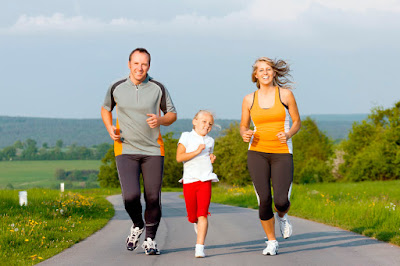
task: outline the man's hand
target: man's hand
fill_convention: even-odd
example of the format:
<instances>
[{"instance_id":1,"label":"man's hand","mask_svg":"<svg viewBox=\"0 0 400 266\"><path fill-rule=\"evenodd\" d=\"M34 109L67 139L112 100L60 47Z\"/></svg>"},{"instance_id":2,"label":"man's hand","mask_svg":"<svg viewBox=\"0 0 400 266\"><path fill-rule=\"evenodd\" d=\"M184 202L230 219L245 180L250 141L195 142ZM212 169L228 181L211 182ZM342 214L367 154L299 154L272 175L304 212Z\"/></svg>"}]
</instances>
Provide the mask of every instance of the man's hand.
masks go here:
<instances>
[{"instance_id":1,"label":"man's hand","mask_svg":"<svg viewBox=\"0 0 400 266\"><path fill-rule=\"evenodd\" d=\"M116 141L120 139L120 134L115 133L117 132L117 131L116 127L113 125L112 125L108 128L107 129L107 130L112 140Z\"/></svg>"},{"instance_id":2,"label":"man's hand","mask_svg":"<svg viewBox=\"0 0 400 266\"><path fill-rule=\"evenodd\" d=\"M154 114L147 114L148 118L149 117L146 121L150 127L151 128L155 128L159 126L159 116L158 116Z\"/></svg>"}]
</instances>

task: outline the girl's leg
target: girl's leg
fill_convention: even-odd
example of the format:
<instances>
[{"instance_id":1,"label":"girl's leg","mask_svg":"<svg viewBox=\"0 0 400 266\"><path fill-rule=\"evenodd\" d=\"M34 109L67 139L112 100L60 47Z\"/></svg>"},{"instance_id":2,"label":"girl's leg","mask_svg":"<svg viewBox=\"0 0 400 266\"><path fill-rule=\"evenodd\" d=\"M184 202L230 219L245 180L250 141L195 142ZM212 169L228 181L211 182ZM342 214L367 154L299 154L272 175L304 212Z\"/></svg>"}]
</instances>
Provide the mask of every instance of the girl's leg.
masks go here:
<instances>
[{"instance_id":1,"label":"girl's leg","mask_svg":"<svg viewBox=\"0 0 400 266\"><path fill-rule=\"evenodd\" d=\"M198 204L197 213L198 220L197 225L197 240L196 244L199 244L204 245L208 229L208 219L207 217L209 212L208 211L210 203L211 197L211 181L206 181L208 182L202 182L199 184L199 188L197 192L197 206Z\"/></svg>"},{"instance_id":2,"label":"girl's leg","mask_svg":"<svg viewBox=\"0 0 400 266\"><path fill-rule=\"evenodd\" d=\"M183 191L185 202L187 213L187 217L189 222L192 223L197 223L198 220L197 215L197 207L196 186L198 182L194 182L196 183L183 184Z\"/></svg>"},{"instance_id":3,"label":"girl's leg","mask_svg":"<svg viewBox=\"0 0 400 266\"><path fill-rule=\"evenodd\" d=\"M196 244L199 244L204 245L206 236L208 229L208 221L207 216L200 216L199 218L198 216L197 229L197 239Z\"/></svg>"}]
</instances>

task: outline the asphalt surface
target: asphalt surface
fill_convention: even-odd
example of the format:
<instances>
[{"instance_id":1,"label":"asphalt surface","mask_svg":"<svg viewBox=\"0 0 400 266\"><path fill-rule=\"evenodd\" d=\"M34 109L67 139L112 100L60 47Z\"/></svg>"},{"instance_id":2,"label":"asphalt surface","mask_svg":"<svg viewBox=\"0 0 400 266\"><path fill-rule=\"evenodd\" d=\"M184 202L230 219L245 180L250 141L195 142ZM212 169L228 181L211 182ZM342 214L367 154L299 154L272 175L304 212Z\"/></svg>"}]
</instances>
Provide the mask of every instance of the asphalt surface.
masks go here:
<instances>
[{"instance_id":1,"label":"asphalt surface","mask_svg":"<svg viewBox=\"0 0 400 266\"><path fill-rule=\"evenodd\" d=\"M132 224L123 206L121 195L112 196L107 199L114 205L116 212L112 220L102 229L90 237L40 264L41 265L158 265L166 266L171 265L278 265L392 265L400 265L400 247L395 246L337 228L294 217L290 217L293 227L293 235L289 239L283 240L276 225L279 247L279 254L275 256L263 256L262 251L265 247L263 230L259 221L257 210L229 206L217 204L211 204L209 222L209 229L206 241L206 258L194 258L194 249L196 238L192 223L187 222L184 200L178 196L182 193L162 193L163 216L159 228L156 239L161 255L150 256L145 255L141 247L134 251L128 251L125 247L125 241ZM141 244L144 239L144 233L141 238Z\"/></svg>"}]
</instances>

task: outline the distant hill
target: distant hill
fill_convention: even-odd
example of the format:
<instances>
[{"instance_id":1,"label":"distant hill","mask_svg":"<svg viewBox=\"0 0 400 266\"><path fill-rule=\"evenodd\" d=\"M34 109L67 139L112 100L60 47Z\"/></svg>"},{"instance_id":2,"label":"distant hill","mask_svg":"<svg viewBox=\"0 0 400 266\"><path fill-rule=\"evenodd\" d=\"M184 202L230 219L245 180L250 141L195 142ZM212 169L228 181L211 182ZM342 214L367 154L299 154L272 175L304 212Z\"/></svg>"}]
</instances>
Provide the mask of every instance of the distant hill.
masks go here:
<instances>
[{"instance_id":1,"label":"distant hill","mask_svg":"<svg viewBox=\"0 0 400 266\"><path fill-rule=\"evenodd\" d=\"M44 118L18 117L0 116L0 149L12 145L16 140L24 141L29 138L36 141L39 148L45 142L50 146L55 146L56 140L61 139L66 146L70 145L74 143L80 146L91 146L103 143L112 143L105 129L101 119L66 119ZM313 119L317 121L318 127L333 139L340 139L345 138L354 121L360 121L366 118L366 114L358 115L310 115ZM180 119L168 127L161 127L162 134L169 132L174 132L174 137L179 138L181 132L188 131L192 129L191 119ZM210 134L214 138L219 136L225 128L229 127L230 123L239 122L239 120L219 119L215 121L218 126L214 127Z\"/></svg>"}]
</instances>

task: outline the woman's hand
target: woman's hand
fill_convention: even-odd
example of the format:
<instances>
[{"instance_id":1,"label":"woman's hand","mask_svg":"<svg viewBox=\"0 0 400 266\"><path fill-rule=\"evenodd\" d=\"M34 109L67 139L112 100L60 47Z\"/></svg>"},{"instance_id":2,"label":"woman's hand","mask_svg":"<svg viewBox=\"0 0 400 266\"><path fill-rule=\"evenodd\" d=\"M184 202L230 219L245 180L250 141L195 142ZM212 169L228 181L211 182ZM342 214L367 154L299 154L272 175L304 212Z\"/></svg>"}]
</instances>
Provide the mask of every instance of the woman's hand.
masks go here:
<instances>
[{"instance_id":1,"label":"woman's hand","mask_svg":"<svg viewBox=\"0 0 400 266\"><path fill-rule=\"evenodd\" d=\"M277 136L280 142L284 144L288 141L290 137L289 133L285 132L280 132L275 136Z\"/></svg>"},{"instance_id":2,"label":"woman's hand","mask_svg":"<svg viewBox=\"0 0 400 266\"><path fill-rule=\"evenodd\" d=\"M248 142L250 141L252 136L253 136L254 132L253 130L247 130L243 132L242 137L242 138L244 142Z\"/></svg>"}]
</instances>

